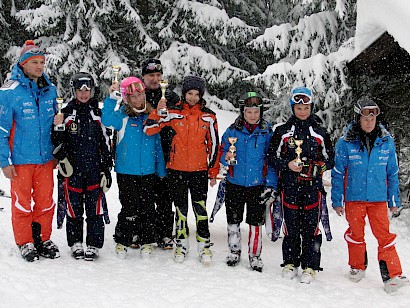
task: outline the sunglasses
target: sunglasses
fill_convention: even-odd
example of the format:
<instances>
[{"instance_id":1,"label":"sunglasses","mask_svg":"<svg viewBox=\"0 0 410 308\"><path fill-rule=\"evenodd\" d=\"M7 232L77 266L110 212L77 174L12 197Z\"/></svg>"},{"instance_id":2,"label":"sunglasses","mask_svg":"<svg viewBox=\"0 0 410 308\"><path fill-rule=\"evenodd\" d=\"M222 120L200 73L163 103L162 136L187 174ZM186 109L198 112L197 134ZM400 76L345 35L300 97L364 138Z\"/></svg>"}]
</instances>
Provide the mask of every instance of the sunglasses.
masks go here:
<instances>
[{"instance_id":1,"label":"sunglasses","mask_svg":"<svg viewBox=\"0 0 410 308\"><path fill-rule=\"evenodd\" d=\"M144 85L140 82L135 82L130 84L125 87L125 91L127 95L132 95L136 92L142 93L145 89Z\"/></svg>"},{"instance_id":2,"label":"sunglasses","mask_svg":"<svg viewBox=\"0 0 410 308\"><path fill-rule=\"evenodd\" d=\"M311 104L312 102L312 98L310 96L303 94L295 94L294 96L293 94L292 100L297 104Z\"/></svg>"},{"instance_id":3,"label":"sunglasses","mask_svg":"<svg viewBox=\"0 0 410 308\"><path fill-rule=\"evenodd\" d=\"M262 100L258 97L251 97L244 100L243 105L246 107L261 107L263 104Z\"/></svg>"},{"instance_id":4,"label":"sunglasses","mask_svg":"<svg viewBox=\"0 0 410 308\"><path fill-rule=\"evenodd\" d=\"M153 63L149 63L146 65L146 69L149 70L158 70L158 71L162 70L162 66L161 64Z\"/></svg>"},{"instance_id":5,"label":"sunglasses","mask_svg":"<svg viewBox=\"0 0 410 308\"><path fill-rule=\"evenodd\" d=\"M360 110L360 115L367 118L368 117L372 116L377 117L380 113L380 108L376 107L365 107Z\"/></svg>"},{"instance_id":6,"label":"sunglasses","mask_svg":"<svg viewBox=\"0 0 410 308\"><path fill-rule=\"evenodd\" d=\"M93 81L90 79L86 77L84 77L76 80L72 86L77 90L81 90L85 89L87 90L91 90L93 86Z\"/></svg>"}]
</instances>

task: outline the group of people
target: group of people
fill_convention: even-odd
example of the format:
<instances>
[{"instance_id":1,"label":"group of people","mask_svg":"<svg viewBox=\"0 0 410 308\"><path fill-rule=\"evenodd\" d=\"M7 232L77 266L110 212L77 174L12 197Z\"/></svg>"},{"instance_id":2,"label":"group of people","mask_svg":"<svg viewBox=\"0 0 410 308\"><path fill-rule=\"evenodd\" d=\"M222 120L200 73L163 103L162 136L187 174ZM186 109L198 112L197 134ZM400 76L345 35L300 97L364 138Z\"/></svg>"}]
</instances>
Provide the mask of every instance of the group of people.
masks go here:
<instances>
[{"instance_id":1,"label":"group of people","mask_svg":"<svg viewBox=\"0 0 410 308\"><path fill-rule=\"evenodd\" d=\"M73 75L70 82L73 99L61 110L56 101L56 89L44 73L45 55L32 41L26 41L9 80L0 88L0 165L5 176L11 180L12 223L15 240L24 259L31 262L43 257L55 259L60 256L59 248L50 240L55 204L52 197L54 184L53 170L58 164L59 198L58 206L60 219L66 217L67 242L75 259L96 260L104 243L104 226L109 219L105 195L112 183L111 170L114 165L121 207L114 235L116 254L121 258L126 258L130 247L140 247L141 256L146 259L154 252L154 242L161 248L174 251L174 261L183 263L189 251L188 200L189 192L196 223L196 238L199 260L206 265L212 261L211 241L206 207L208 187L216 185L220 164L227 168L225 198L229 254L226 259L228 267L240 264L242 250L241 225L246 207L246 222L249 226L248 255L251 270L262 271L262 228L273 207L283 217L282 277L293 280L301 267L300 283L311 283L320 269L322 236L319 224L326 212L326 193L323 187L322 174L327 170L332 170L332 203L337 215L345 214L349 227L345 234L349 252L350 280L358 282L365 276L367 257L364 236L365 216L369 219L372 230L378 241L378 261L386 292L391 292L410 282L403 274L399 258L395 249L395 235L389 231L388 207L392 213L400 206L397 158L393 138L379 120L380 108L372 99L360 99L354 107L355 117L333 149L330 137L315 114L315 101L312 91L304 86L293 89L290 96L291 116L287 122L273 126L263 118L263 98L255 92L246 92L239 100L240 114L219 140L217 118L204 99L207 84L203 78L193 75L184 77L181 98L173 91L161 89L163 69L160 59L147 59L142 65L142 78L130 76L119 82L114 80L101 110L97 105L95 80L89 73L80 72ZM86 215L86 237L84 246L84 211Z\"/></svg>"}]
</instances>

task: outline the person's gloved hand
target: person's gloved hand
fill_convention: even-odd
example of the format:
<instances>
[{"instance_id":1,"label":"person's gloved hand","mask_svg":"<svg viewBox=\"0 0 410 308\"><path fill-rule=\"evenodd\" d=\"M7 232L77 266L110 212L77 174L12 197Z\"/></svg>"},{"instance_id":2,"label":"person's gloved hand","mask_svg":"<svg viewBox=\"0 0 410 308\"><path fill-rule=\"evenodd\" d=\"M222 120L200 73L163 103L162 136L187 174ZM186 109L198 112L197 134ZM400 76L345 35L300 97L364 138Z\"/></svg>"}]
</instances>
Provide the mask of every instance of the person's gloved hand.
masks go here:
<instances>
[{"instance_id":1,"label":"person's gloved hand","mask_svg":"<svg viewBox=\"0 0 410 308\"><path fill-rule=\"evenodd\" d=\"M100 187L102 187L104 193L108 192L112 184L112 180L111 173L109 169L105 169L105 170L101 172L101 178Z\"/></svg>"},{"instance_id":2,"label":"person's gloved hand","mask_svg":"<svg viewBox=\"0 0 410 308\"><path fill-rule=\"evenodd\" d=\"M69 161L68 160L66 156L65 158L59 161L59 164L58 169L61 175L62 175L65 177L70 177L73 173L73 168Z\"/></svg>"},{"instance_id":3,"label":"person's gloved hand","mask_svg":"<svg viewBox=\"0 0 410 308\"><path fill-rule=\"evenodd\" d=\"M271 204L275 201L277 197L277 193L274 188L270 187L266 187L264 191L260 196L260 204Z\"/></svg>"}]
</instances>

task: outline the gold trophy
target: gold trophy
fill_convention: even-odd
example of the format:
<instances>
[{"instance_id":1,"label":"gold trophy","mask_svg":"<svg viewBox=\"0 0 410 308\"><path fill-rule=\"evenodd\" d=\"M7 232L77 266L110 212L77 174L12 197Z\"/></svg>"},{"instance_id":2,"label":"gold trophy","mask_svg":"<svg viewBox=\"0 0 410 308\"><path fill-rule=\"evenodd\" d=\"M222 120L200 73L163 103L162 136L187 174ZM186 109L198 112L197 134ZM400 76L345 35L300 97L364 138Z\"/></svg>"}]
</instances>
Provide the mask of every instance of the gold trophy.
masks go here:
<instances>
[{"instance_id":1,"label":"gold trophy","mask_svg":"<svg viewBox=\"0 0 410 308\"><path fill-rule=\"evenodd\" d=\"M57 102L57 115L62 115L62 111L63 103L64 99L62 98L56 98ZM63 123L60 124L56 125L55 124L54 129L56 131L65 131L65 124Z\"/></svg>"},{"instance_id":2,"label":"gold trophy","mask_svg":"<svg viewBox=\"0 0 410 308\"><path fill-rule=\"evenodd\" d=\"M233 145L237 142L238 137L228 137L228 142L231 144L229 148L229 152L233 155L234 154L236 150L236 146ZM237 165L237 160L233 156L229 159L228 164L229 165Z\"/></svg>"},{"instance_id":3,"label":"gold trophy","mask_svg":"<svg viewBox=\"0 0 410 308\"><path fill-rule=\"evenodd\" d=\"M121 67L118 65L113 65L112 68L113 73L114 77L113 75L113 81L111 82L118 84L119 80L118 80L120 69L121 71Z\"/></svg>"},{"instance_id":4,"label":"gold trophy","mask_svg":"<svg viewBox=\"0 0 410 308\"><path fill-rule=\"evenodd\" d=\"M296 146L295 152L297 155L295 162L295 165L298 166L302 166L303 164L303 163L300 156L302 153L302 148L300 147L303 143L303 140L294 140Z\"/></svg>"},{"instance_id":5,"label":"gold trophy","mask_svg":"<svg viewBox=\"0 0 410 308\"><path fill-rule=\"evenodd\" d=\"M161 99L166 99L165 96L166 90L168 86L168 81L164 80L161 80L159 83L159 84L161 88L162 95ZM167 108L162 108L158 110L158 115L164 117L168 116L168 112Z\"/></svg>"}]
</instances>

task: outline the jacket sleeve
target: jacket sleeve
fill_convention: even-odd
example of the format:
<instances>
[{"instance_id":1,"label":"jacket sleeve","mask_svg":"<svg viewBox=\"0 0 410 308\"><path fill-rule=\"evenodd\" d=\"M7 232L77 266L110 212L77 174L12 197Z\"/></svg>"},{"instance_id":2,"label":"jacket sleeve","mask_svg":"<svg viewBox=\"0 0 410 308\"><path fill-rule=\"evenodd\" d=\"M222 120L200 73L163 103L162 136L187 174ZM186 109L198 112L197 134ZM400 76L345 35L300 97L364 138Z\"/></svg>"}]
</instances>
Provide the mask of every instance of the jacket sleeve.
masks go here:
<instances>
[{"instance_id":1,"label":"jacket sleeve","mask_svg":"<svg viewBox=\"0 0 410 308\"><path fill-rule=\"evenodd\" d=\"M282 146L282 137L280 133L276 130L275 131L271 139L271 140L268 153L268 159L269 163L274 169L278 173L282 171L284 171L282 172L289 171L288 163L290 162L286 159L283 159L280 154Z\"/></svg>"},{"instance_id":2,"label":"jacket sleeve","mask_svg":"<svg viewBox=\"0 0 410 308\"><path fill-rule=\"evenodd\" d=\"M154 109L149 115L147 119L144 124L144 133L145 133L149 136L159 133L164 127L168 126L172 126L172 120L176 119L180 119L184 117L178 112L174 110L169 110L168 112L168 116L164 117L160 117L158 114L156 109Z\"/></svg>"},{"instance_id":3,"label":"jacket sleeve","mask_svg":"<svg viewBox=\"0 0 410 308\"><path fill-rule=\"evenodd\" d=\"M228 166L228 162L225 159L225 157L229 149L230 145L228 141L228 136L232 136L230 134L231 129L229 127L225 132L222 137L220 148L220 152L219 159L220 163L225 166Z\"/></svg>"},{"instance_id":4,"label":"jacket sleeve","mask_svg":"<svg viewBox=\"0 0 410 308\"><path fill-rule=\"evenodd\" d=\"M329 134L325 132L324 135L324 149L326 153L326 157L324 157L324 160L323 160L326 166L326 170L330 170L334 167L334 163L335 155L334 148L330 139L330 138Z\"/></svg>"},{"instance_id":5,"label":"jacket sleeve","mask_svg":"<svg viewBox=\"0 0 410 308\"><path fill-rule=\"evenodd\" d=\"M10 132L12 128L13 122L13 111L11 106L11 102L9 101L7 96L6 91L0 90L0 167L4 167L12 165L11 156L11 151L9 143Z\"/></svg>"},{"instance_id":6,"label":"jacket sleeve","mask_svg":"<svg viewBox=\"0 0 410 308\"><path fill-rule=\"evenodd\" d=\"M220 166L218 161L219 155L219 144L218 125L217 120L215 114L210 117L212 119L210 123L209 130L207 136L207 148L209 163L208 174L209 178L216 178L219 173Z\"/></svg>"},{"instance_id":7,"label":"jacket sleeve","mask_svg":"<svg viewBox=\"0 0 410 308\"><path fill-rule=\"evenodd\" d=\"M102 169L108 169L112 168L113 164L113 160L111 148L111 138L110 140L111 131L107 128L101 123L100 145L100 148Z\"/></svg>"},{"instance_id":8,"label":"jacket sleeve","mask_svg":"<svg viewBox=\"0 0 410 308\"><path fill-rule=\"evenodd\" d=\"M56 159L61 160L67 157L67 146L66 142L68 137L67 128L63 131L55 131L53 125L52 132L52 142L54 147L53 154L53 155ZM67 113L66 109L63 109L62 112L64 116L63 120L63 124L66 125Z\"/></svg>"},{"instance_id":9,"label":"jacket sleeve","mask_svg":"<svg viewBox=\"0 0 410 308\"><path fill-rule=\"evenodd\" d=\"M123 116L120 110L115 111L115 108L117 104L117 101L108 97L106 97L103 104L102 113L101 119L102 123L105 127L112 128L115 130L119 130L122 128L123 122L122 122L124 117Z\"/></svg>"},{"instance_id":10,"label":"jacket sleeve","mask_svg":"<svg viewBox=\"0 0 410 308\"><path fill-rule=\"evenodd\" d=\"M267 166L266 182L266 186L271 187L272 187L276 190L277 190L278 182L278 176L276 172L272 166L269 162L269 150L270 142L271 138L270 138L266 147L267 150L265 163ZM271 137L273 134L272 132Z\"/></svg>"},{"instance_id":11,"label":"jacket sleeve","mask_svg":"<svg viewBox=\"0 0 410 308\"><path fill-rule=\"evenodd\" d=\"M332 186L331 190L332 206L335 207L340 207L344 205L344 183L346 174L348 167L348 155L345 141L341 138L336 145L335 164L331 172L331 180Z\"/></svg>"},{"instance_id":12,"label":"jacket sleeve","mask_svg":"<svg viewBox=\"0 0 410 308\"><path fill-rule=\"evenodd\" d=\"M399 170L396 151L394 141L391 137L389 144L390 149L389 154L389 159L387 163L387 189L388 207L401 207L400 195L399 182Z\"/></svg>"},{"instance_id":13,"label":"jacket sleeve","mask_svg":"<svg viewBox=\"0 0 410 308\"><path fill-rule=\"evenodd\" d=\"M161 143L161 139L159 134L155 135L155 168L157 176L161 177L165 177L166 175L166 168L163 151Z\"/></svg>"}]
</instances>

